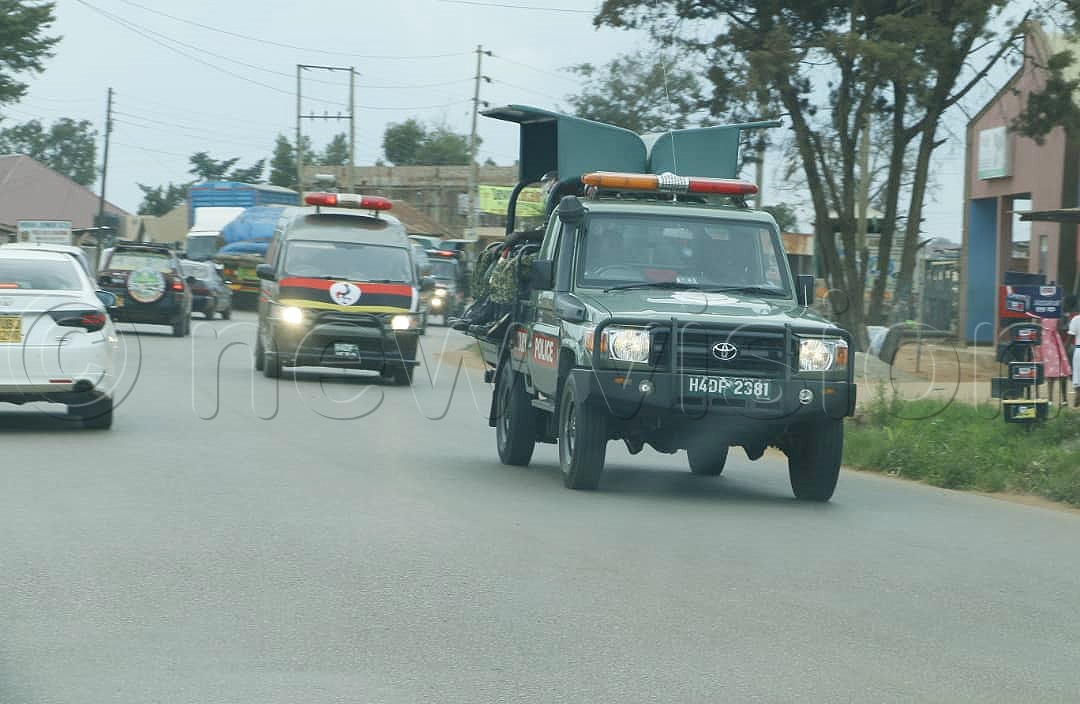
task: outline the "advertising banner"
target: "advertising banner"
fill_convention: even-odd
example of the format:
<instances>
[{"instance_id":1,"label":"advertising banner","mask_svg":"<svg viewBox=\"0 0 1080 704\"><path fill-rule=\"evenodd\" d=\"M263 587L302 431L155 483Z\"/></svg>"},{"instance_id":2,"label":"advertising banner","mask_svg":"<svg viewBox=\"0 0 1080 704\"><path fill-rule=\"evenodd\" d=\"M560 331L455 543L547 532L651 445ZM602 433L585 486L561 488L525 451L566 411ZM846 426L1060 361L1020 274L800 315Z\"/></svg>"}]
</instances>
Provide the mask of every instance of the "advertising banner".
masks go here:
<instances>
[{"instance_id":1,"label":"advertising banner","mask_svg":"<svg viewBox=\"0 0 1080 704\"><path fill-rule=\"evenodd\" d=\"M45 244L55 244L72 245L72 223L68 221L41 221L19 220L17 224L18 242Z\"/></svg>"},{"instance_id":2,"label":"advertising banner","mask_svg":"<svg viewBox=\"0 0 1080 704\"><path fill-rule=\"evenodd\" d=\"M506 215L510 197L514 188L507 186L478 185L479 209L481 213L496 215ZM543 217L543 206L540 188L533 187L524 189L519 193L516 205L516 217Z\"/></svg>"},{"instance_id":3,"label":"advertising banner","mask_svg":"<svg viewBox=\"0 0 1080 704\"><path fill-rule=\"evenodd\" d=\"M1033 315L1043 318L1058 319L1062 314L1063 290L1058 286L1015 285L999 287L999 317L1009 319L1027 319Z\"/></svg>"}]
</instances>

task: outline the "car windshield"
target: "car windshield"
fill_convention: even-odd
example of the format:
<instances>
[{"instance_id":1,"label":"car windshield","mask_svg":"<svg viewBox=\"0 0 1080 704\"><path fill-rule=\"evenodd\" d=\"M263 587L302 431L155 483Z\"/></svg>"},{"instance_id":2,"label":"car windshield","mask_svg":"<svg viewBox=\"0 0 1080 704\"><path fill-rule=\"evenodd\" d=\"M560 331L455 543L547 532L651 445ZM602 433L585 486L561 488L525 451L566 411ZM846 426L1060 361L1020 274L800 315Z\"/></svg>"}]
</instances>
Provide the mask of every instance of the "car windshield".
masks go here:
<instances>
[{"instance_id":1,"label":"car windshield","mask_svg":"<svg viewBox=\"0 0 1080 704\"><path fill-rule=\"evenodd\" d=\"M83 287L73 260L44 260L24 258L6 258L0 258L0 291L13 289L26 290L78 290Z\"/></svg>"},{"instance_id":2,"label":"car windshield","mask_svg":"<svg viewBox=\"0 0 1080 704\"><path fill-rule=\"evenodd\" d=\"M125 271L132 271L147 268L164 273L172 271L172 259L166 255L152 252L114 251L109 261L107 268L112 270Z\"/></svg>"},{"instance_id":3,"label":"car windshield","mask_svg":"<svg viewBox=\"0 0 1080 704\"><path fill-rule=\"evenodd\" d=\"M412 265L408 251L404 248L379 245L336 242L293 241L288 244L284 264L284 270L287 276L320 277L354 281L380 281L413 283Z\"/></svg>"},{"instance_id":4,"label":"car windshield","mask_svg":"<svg viewBox=\"0 0 1080 704\"><path fill-rule=\"evenodd\" d=\"M583 236L577 283L582 287L615 288L675 286L708 290L746 289L786 296L790 293L788 270L777 230L766 223L694 217L649 216L599 213L591 217Z\"/></svg>"},{"instance_id":5,"label":"car windshield","mask_svg":"<svg viewBox=\"0 0 1080 704\"><path fill-rule=\"evenodd\" d=\"M210 258L218 251L218 238L215 236L208 236L204 237L192 237L186 241L186 256L199 259Z\"/></svg>"},{"instance_id":6,"label":"car windshield","mask_svg":"<svg viewBox=\"0 0 1080 704\"><path fill-rule=\"evenodd\" d=\"M183 262L181 266L184 276L194 276L200 279L205 279L209 277L209 267L204 264L193 262Z\"/></svg>"},{"instance_id":7,"label":"car windshield","mask_svg":"<svg viewBox=\"0 0 1080 704\"><path fill-rule=\"evenodd\" d=\"M441 279L457 279L457 266L455 262L443 260L436 260L432 262L432 276Z\"/></svg>"}]
</instances>

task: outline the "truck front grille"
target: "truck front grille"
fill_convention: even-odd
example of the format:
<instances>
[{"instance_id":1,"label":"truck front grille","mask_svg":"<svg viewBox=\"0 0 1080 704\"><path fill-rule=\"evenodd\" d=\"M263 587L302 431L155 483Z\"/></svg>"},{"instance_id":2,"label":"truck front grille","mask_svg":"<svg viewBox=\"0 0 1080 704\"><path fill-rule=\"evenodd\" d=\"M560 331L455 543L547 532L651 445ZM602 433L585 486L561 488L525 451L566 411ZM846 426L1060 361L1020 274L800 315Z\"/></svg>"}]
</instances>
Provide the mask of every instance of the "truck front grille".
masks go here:
<instances>
[{"instance_id":1,"label":"truck front grille","mask_svg":"<svg viewBox=\"0 0 1080 704\"><path fill-rule=\"evenodd\" d=\"M785 335L783 331L772 332L755 330L706 328L696 324L678 327L671 362L674 371L723 375L740 375L776 378L785 376L785 368L795 357L793 349L785 349ZM726 344L735 347L735 358L726 360L714 353L714 346ZM664 343L665 350L670 333L666 333ZM726 346L721 352L731 348Z\"/></svg>"}]
</instances>

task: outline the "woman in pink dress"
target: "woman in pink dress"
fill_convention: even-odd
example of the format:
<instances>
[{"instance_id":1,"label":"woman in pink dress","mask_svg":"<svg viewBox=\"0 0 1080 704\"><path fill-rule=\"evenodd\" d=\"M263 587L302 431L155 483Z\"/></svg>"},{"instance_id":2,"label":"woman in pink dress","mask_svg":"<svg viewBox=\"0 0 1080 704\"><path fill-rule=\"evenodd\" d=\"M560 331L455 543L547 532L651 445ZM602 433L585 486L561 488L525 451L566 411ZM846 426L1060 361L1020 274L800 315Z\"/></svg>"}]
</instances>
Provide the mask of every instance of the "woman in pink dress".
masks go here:
<instances>
[{"instance_id":1,"label":"woman in pink dress","mask_svg":"<svg viewBox=\"0 0 1080 704\"><path fill-rule=\"evenodd\" d=\"M1047 381L1049 390L1049 401L1053 404L1055 395L1055 386L1059 386L1061 397L1059 402L1061 406L1067 404L1067 391L1068 379L1071 374L1071 369L1067 354L1058 329L1061 320L1050 318L1039 318L1042 329L1042 339L1040 345L1035 348L1035 361L1043 363L1044 375Z\"/></svg>"}]
</instances>

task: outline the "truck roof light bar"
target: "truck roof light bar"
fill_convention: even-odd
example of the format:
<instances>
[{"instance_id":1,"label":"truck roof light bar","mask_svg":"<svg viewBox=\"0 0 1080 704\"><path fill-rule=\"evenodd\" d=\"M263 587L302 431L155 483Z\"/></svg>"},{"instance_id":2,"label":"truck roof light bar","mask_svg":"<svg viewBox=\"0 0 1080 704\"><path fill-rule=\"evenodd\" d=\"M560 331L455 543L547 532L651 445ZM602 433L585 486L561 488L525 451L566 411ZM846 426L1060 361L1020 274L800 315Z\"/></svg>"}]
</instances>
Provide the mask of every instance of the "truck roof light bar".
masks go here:
<instances>
[{"instance_id":1,"label":"truck roof light bar","mask_svg":"<svg viewBox=\"0 0 1080 704\"><path fill-rule=\"evenodd\" d=\"M581 180L584 185L603 189L644 191L674 193L712 194L738 196L752 195L758 193L758 186L753 183L738 179L695 177L678 176L669 172L660 174L613 172L598 171L582 175Z\"/></svg>"}]
</instances>

